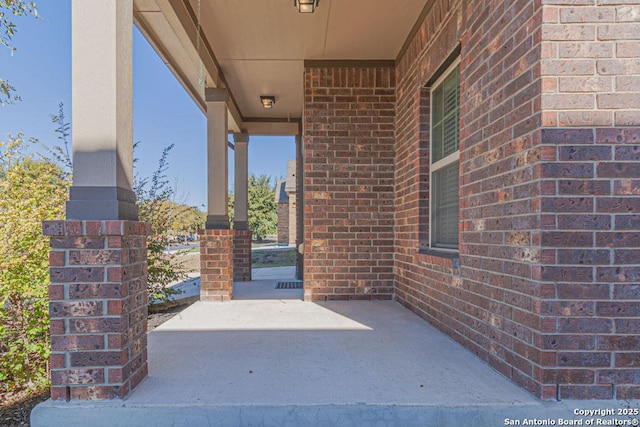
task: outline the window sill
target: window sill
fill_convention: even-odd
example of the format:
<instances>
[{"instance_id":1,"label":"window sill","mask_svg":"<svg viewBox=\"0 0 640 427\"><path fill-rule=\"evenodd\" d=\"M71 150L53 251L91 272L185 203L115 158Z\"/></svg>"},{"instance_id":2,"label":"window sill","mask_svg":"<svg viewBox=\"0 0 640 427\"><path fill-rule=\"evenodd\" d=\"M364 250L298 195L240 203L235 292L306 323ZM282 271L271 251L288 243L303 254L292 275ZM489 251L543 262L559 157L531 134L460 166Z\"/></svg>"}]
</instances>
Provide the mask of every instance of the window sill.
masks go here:
<instances>
[{"instance_id":1,"label":"window sill","mask_svg":"<svg viewBox=\"0 0 640 427\"><path fill-rule=\"evenodd\" d=\"M422 262L426 264L430 264L439 265L455 269L459 268L459 252L451 252L441 251L430 249L428 250L422 250L418 251L418 259Z\"/></svg>"}]
</instances>

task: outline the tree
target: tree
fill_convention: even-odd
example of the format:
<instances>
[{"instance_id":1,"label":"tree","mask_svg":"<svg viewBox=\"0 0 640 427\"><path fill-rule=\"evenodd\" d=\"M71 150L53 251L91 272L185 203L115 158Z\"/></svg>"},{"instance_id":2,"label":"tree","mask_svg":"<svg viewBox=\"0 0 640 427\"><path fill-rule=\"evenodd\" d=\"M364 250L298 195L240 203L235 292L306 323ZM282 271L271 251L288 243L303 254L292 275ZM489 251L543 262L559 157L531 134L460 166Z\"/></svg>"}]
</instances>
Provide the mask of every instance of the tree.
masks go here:
<instances>
[{"instance_id":1,"label":"tree","mask_svg":"<svg viewBox=\"0 0 640 427\"><path fill-rule=\"evenodd\" d=\"M64 210L70 179L69 174L51 158L44 156L25 155L22 134L15 137L9 137L7 142L0 143L0 215L3 219L0 223L0 388L6 390L27 385L35 388L47 385L47 362L49 351L49 336L48 295L49 273L48 263L49 241L42 233L41 221L64 218Z\"/></svg>"},{"instance_id":2,"label":"tree","mask_svg":"<svg viewBox=\"0 0 640 427\"><path fill-rule=\"evenodd\" d=\"M41 221L64 218L65 206L71 181L71 161L68 144L70 125L66 123L62 103L58 114L50 117L57 126L58 139L64 144L51 148L43 145L39 154L26 154L26 142L20 134L0 143L0 250L0 391L20 389L25 387L40 388L48 385L49 327L48 298L49 272L49 239L42 234ZM155 236L148 238L148 255L149 292L153 297L163 299L174 293L166 284L183 277L178 265L171 263L172 257L165 254L170 211L191 211L168 201L172 193L165 176L168 165L167 158L172 146L165 149L151 181L135 176L141 219L150 222ZM34 139L30 143L40 143Z\"/></svg>"},{"instance_id":3,"label":"tree","mask_svg":"<svg viewBox=\"0 0 640 427\"><path fill-rule=\"evenodd\" d=\"M235 198L234 194L231 190L228 194L228 215L231 228L236 228L234 227L234 223L235 217L234 219L235 211Z\"/></svg>"},{"instance_id":4,"label":"tree","mask_svg":"<svg viewBox=\"0 0 640 427\"><path fill-rule=\"evenodd\" d=\"M204 228L206 220L206 214L202 212L196 207L177 203L173 201L168 201L167 203L172 213L171 218L170 230L175 234L182 235L188 235L195 234L200 229Z\"/></svg>"},{"instance_id":5,"label":"tree","mask_svg":"<svg viewBox=\"0 0 640 427\"><path fill-rule=\"evenodd\" d=\"M165 253L165 249L170 245L170 231L173 210L170 203L170 199L174 192L170 185L166 175L168 168L168 156L174 145L172 144L164 149L157 168L153 174L150 181L146 178L142 178L137 174L135 175L134 190L136 195L140 221L151 223L152 236L147 238L147 265L148 269L147 288L150 300L157 300L166 301L173 295L180 292L166 285L176 281L183 280L186 276L184 269L175 254ZM134 148L139 144L135 143Z\"/></svg>"},{"instance_id":6,"label":"tree","mask_svg":"<svg viewBox=\"0 0 640 427\"><path fill-rule=\"evenodd\" d=\"M277 232L277 213L276 211L277 205L275 201L275 184L272 186L270 177L266 175L261 175L257 177L253 174L251 174L248 181L248 197L249 201L248 212L248 218L249 226L259 242L266 236Z\"/></svg>"},{"instance_id":7,"label":"tree","mask_svg":"<svg viewBox=\"0 0 640 427\"><path fill-rule=\"evenodd\" d=\"M17 33L17 26L10 18L11 16L16 17L27 15L38 16L36 5L34 1L14 0L0 0L0 44L10 50L12 54L17 49L12 43L13 36ZM0 105L11 104L21 99L16 93L15 87L8 81L0 77Z\"/></svg>"}]
</instances>

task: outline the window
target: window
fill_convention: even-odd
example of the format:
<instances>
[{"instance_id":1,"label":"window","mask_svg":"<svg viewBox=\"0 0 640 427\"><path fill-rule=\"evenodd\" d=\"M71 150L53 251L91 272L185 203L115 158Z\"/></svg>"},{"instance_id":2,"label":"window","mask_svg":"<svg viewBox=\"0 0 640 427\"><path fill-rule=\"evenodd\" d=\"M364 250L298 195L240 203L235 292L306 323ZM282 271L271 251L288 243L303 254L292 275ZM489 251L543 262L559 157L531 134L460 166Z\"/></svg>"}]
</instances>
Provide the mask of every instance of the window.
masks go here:
<instances>
[{"instance_id":1,"label":"window","mask_svg":"<svg viewBox=\"0 0 640 427\"><path fill-rule=\"evenodd\" d=\"M457 251L458 247L459 197L459 160L460 156L459 145L460 83L460 70L458 60L432 85L430 96L431 102L431 122L430 179L430 248Z\"/></svg>"}]
</instances>

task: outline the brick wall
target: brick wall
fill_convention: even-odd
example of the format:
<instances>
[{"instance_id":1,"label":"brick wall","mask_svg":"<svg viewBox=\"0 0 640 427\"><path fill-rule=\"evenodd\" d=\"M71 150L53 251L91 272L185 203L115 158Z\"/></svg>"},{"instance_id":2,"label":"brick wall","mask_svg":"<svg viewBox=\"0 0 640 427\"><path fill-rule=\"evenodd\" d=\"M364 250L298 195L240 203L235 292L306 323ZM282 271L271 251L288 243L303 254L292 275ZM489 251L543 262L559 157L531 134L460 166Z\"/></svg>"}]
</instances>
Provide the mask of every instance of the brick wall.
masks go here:
<instances>
[{"instance_id":1,"label":"brick wall","mask_svg":"<svg viewBox=\"0 0 640 427\"><path fill-rule=\"evenodd\" d=\"M522 1L511 2L493 1L489 13L480 14L479 10L465 9L469 27L465 28L462 40L462 54L464 86L461 105L463 137L461 155L461 234L460 261L464 292L460 306L465 312L465 326L473 329L464 333L474 341L478 353L500 372L538 396L554 397L553 390L543 389L537 370L546 363L551 354L543 352L536 342L540 332L546 326L538 311L539 300L550 290L536 281L532 274L540 256L538 240L539 214L535 204L540 192L534 178L536 165L541 155L534 141L541 123L539 66L540 62L539 32L542 10L536 2Z\"/></svg>"},{"instance_id":2,"label":"brick wall","mask_svg":"<svg viewBox=\"0 0 640 427\"><path fill-rule=\"evenodd\" d=\"M637 59L624 56L633 54L639 24L627 22L637 15L637 7L606 2L612 6L593 8L594 2L561 1L562 6L521 0L477 2L437 0L397 66L397 89L395 253L396 293L398 301L433 323L518 384L542 398L637 398L639 305L638 274L637 225L638 189L638 131L620 126L637 125L638 109L633 99L637 90ZM428 245L429 91L423 87L460 43L461 51L461 165L459 265L450 258L418 251Z\"/></svg>"},{"instance_id":3,"label":"brick wall","mask_svg":"<svg viewBox=\"0 0 640 427\"><path fill-rule=\"evenodd\" d=\"M536 155L532 148L531 131L537 128L538 115L534 114L534 100L538 91L534 67L538 57L533 32L540 13L530 1L480 3L437 0L407 51L398 64L398 108L396 158L396 292L398 300L464 345L503 374L538 395L541 388L532 381L535 355L533 333L540 327L533 306L541 291L530 275L536 253L531 238L539 220L532 209L532 197L536 195L536 186L531 182ZM461 222L459 268L451 258L419 253L418 249L428 245L429 91L423 88L459 44L461 48L461 178L460 218Z\"/></svg>"},{"instance_id":4,"label":"brick wall","mask_svg":"<svg viewBox=\"0 0 640 427\"><path fill-rule=\"evenodd\" d=\"M279 202L277 206L277 215L278 221L277 225L278 229L277 234L277 239L278 243L287 243L289 239L289 201Z\"/></svg>"},{"instance_id":5,"label":"brick wall","mask_svg":"<svg viewBox=\"0 0 640 427\"><path fill-rule=\"evenodd\" d=\"M640 129L628 126L640 126L640 5L614 0L605 2L588 1L576 6L558 1L547 1L543 7L541 76L542 88L543 129L538 140L542 157L537 175L540 179L541 267L533 273L542 285L551 287L550 298L541 300L540 311L547 325L535 344L556 357L540 374L542 382L552 389L558 384L557 393L560 398L639 398L640 324L640 238L638 213L640 209Z\"/></svg>"},{"instance_id":6,"label":"brick wall","mask_svg":"<svg viewBox=\"0 0 640 427\"><path fill-rule=\"evenodd\" d=\"M289 233L288 238L288 245L295 245L296 241L297 231L297 217L295 193L290 193L289 201L288 206L289 228L288 229Z\"/></svg>"},{"instance_id":7,"label":"brick wall","mask_svg":"<svg viewBox=\"0 0 640 427\"><path fill-rule=\"evenodd\" d=\"M223 229L207 229L199 231L200 243L200 261L201 265L200 272L200 301L228 301L232 298L233 292L234 262L233 264L234 239L235 231Z\"/></svg>"},{"instance_id":8,"label":"brick wall","mask_svg":"<svg viewBox=\"0 0 640 427\"><path fill-rule=\"evenodd\" d=\"M392 67L306 67L305 72L304 150L304 207L305 211L304 238L304 262L305 300L340 299L391 299L393 292L393 207L395 89L395 74Z\"/></svg>"},{"instance_id":9,"label":"brick wall","mask_svg":"<svg viewBox=\"0 0 640 427\"><path fill-rule=\"evenodd\" d=\"M604 2L589 1L579 2L545 1L541 35L542 61L541 65L543 124L550 127L640 126L640 5L635 2L620 0L608 0Z\"/></svg>"},{"instance_id":10,"label":"brick wall","mask_svg":"<svg viewBox=\"0 0 640 427\"><path fill-rule=\"evenodd\" d=\"M252 258L251 254L252 232L249 230L235 230L234 238L233 257L233 279L239 281L251 281L251 268Z\"/></svg>"},{"instance_id":11,"label":"brick wall","mask_svg":"<svg viewBox=\"0 0 640 427\"><path fill-rule=\"evenodd\" d=\"M640 168L639 159L640 128L605 128L572 129L552 128L542 130L541 143L546 156L540 166L541 188L540 208L541 214L540 252L541 266L534 271L534 277L549 289L549 298L541 300L539 309L546 326L541 335L536 337L536 346L550 352L552 366L545 367L540 374L544 383L559 384L557 392L561 398L608 398L631 399L640 397L638 361L640 357L640 288L638 281L640 277L640 216Z\"/></svg>"},{"instance_id":12,"label":"brick wall","mask_svg":"<svg viewBox=\"0 0 640 427\"><path fill-rule=\"evenodd\" d=\"M296 139L296 207L297 205L296 216L296 277L299 281L304 279L304 260L302 250L304 239L303 227L304 219L304 207L303 200L304 194L303 190L304 176L304 169L302 135L298 135Z\"/></svg>"},{"instance_id":13,"label":"brick wall","mask_svg":"<svg viewBox=\"0 0 640 427\"><path fill-rule=\"evenodd\" d=\"M124 399L147 374L147 351L146 236L151 233L149 224L129 221L45 221L43 225L44 234L51 238L50 266L51 284L49 288L51 347L51 398L57 400Z\"/></svg>"}]
</instances>

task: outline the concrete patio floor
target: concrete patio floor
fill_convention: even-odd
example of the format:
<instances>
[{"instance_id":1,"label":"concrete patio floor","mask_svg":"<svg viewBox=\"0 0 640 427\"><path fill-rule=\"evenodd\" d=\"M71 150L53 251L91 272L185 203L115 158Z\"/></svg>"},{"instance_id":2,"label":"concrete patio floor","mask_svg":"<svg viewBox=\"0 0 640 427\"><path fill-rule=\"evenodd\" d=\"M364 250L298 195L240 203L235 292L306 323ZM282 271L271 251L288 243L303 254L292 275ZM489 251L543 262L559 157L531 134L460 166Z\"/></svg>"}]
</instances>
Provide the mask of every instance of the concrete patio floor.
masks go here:
<instances>
[{"instance_id":1,"label":"concrete patio floor","mask_svg":"<svg viewBox=\"0 0 640 427\"><path fill-rule=\"evenodd\" d=\"M572 413L577 408L620 408L622 403L614 401L570 402L541 402L507 380L455 342L395 302L336 302L318 303L302 302L300 290L274 290L274 279L264 279L257 282L236 283L237 299L226 303L198 302L148 334L149 375L126 401L69 403L48 401L38 406L32 414L32 425L37 426L431 426L504 426L506 419L585 419ZM264 299L270 288L277 299Z\"/></svg>"}]
</instances>

